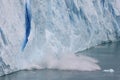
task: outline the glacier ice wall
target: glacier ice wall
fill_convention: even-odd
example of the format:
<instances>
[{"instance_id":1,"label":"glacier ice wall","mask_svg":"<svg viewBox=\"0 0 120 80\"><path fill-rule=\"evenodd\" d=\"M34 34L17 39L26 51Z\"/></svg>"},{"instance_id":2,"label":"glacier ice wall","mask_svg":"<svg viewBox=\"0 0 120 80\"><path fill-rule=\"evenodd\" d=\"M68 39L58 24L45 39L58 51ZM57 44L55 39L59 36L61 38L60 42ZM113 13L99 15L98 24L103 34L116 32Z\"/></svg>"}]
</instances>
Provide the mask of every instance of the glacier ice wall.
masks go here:
<instances>
[{"instance_id":1,"label":"glacier ice wall","mask_svg":"<svg viewBox=\"0 0 120 80\"><path fill-rule=\"evenodd\" d=\"M34 64L33 68L36 67L40 67L37 65L45 65L41 67L43 67L47 65L54 65L54 64L50 62L48 62L52 64L45 64L45 59L46 59L50 60L55 63L56 64L60 62L54 62L55 60L51 60L51 59L50 55L58 60L62 60L65 55L69 55L69 53L75 53L77 52L105 42L114 41L118 41L120 38L120 7L119 5L120 1L118 0L29 0L31 1L27 0L0 0L0 57L0 75L6 74L15 71L22 69L26 69L30 67L33 63ZM95 62L95 61L87 58L87 60L91 60L91 62ZM84 61L84 59L80 61L84 62L86 59ZM69 59L71 62L70 57L66 59ZM59 63L63 66L64 64ZM89 63L92 68L93 66ZM96 65L94 64L94 66L98 66Z\"/></svg>"}]
</instances>

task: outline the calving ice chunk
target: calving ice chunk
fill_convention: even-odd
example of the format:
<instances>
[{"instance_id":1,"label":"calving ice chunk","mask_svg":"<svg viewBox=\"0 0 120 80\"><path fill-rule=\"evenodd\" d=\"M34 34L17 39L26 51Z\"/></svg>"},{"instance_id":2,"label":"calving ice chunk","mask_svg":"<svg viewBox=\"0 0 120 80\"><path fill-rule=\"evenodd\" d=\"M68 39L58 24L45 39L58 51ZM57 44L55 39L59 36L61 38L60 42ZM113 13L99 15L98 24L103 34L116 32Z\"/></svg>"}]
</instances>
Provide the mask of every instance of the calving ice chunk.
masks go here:
<instances>
[{"instance_id":1,"label":"calving ice chunk","mask_svg":"<svg viewBox=\"0 0 120 80\"><path fill-rule=\"evenodd\" d=\"M72 70L89 71L100 70L100 68L97 64L97 60L84 56L77 56L73 53L84 50L91 47L95 46L104 42L117 41L120 39L120 9L118 4L118 0L107 0L109 1L103 0L49 0L10 0L12 1L6 0L1 0L0 7L0 55L1 59L0 62L1 62L0 69L0 75L2 75L16 71L24 69L31 69L35 68L38 69L42 69L46 68L53 69ZM21 52L21 48L22 46L22 50Z\"/></svg>"}]
</instances>

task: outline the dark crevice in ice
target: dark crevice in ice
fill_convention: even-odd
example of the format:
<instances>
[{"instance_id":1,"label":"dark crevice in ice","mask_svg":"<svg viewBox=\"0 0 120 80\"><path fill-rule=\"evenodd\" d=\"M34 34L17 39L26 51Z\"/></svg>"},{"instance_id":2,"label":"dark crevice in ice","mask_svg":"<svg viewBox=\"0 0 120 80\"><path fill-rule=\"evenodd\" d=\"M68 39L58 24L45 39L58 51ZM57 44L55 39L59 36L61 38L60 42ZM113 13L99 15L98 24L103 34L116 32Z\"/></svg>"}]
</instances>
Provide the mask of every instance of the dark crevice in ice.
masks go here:
<instances>
[{"instance_id":1,"label":"dark crevice in ice","mask_svg":"<svg viewBox=\"0 0 120 80\"><path fill-rule=\"evenodd\" d=\"M26 3L25 6L25 35L23 44L22 48L22 52L23 51L27 44L30 33L31 27L31 14L29 5Z\"/></svg>"},{"instance_id":2,"label":"dark crevice in ice","mask_svg":"<svg viewBox=\"0 0 120 80\"><path fill-rule=\"evenodd\" d=\"M0 27L0 32L1 38L5 46L6 44L7 46L7 41L3 32L1 28Z\"/></svg>"}]
</instances>

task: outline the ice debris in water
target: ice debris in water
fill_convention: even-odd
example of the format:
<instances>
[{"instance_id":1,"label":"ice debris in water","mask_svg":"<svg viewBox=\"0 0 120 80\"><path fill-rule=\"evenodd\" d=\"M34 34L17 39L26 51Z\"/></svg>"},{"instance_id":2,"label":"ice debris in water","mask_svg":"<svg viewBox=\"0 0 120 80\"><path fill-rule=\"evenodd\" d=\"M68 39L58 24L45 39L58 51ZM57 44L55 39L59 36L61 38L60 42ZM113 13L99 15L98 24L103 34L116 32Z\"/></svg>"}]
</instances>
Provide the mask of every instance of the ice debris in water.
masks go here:
<instances>
[{"instance_id":1,"label":"ice debris in water","mask_svg":"<svg viewBox=\"0 0 120 80\"><path fill-rule=\"evenodd\" d=\"M115 72L114 69L105 69L107 70L103 70L103 72L110 72L111 73Z\"/></svg>"}]
</instances>

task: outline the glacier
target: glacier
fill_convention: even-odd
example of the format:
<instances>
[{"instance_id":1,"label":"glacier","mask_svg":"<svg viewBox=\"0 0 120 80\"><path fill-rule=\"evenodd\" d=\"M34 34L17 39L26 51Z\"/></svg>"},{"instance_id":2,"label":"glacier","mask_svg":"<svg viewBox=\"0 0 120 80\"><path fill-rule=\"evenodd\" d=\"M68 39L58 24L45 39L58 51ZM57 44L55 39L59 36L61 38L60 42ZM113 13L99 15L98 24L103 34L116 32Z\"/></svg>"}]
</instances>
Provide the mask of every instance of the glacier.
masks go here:
<instances>
[{"instance_id":1,"label":"glacier","mask_svg":"<svg viewBox=\"0 0 120 80\"><path fill-rule=\"evenodd\" d=\"M85 56L81 55L79 56L75 56L74 52L75 53L97 45L103 43L117 41L119 41L120 39L120 0L0 0L0 75L3 75L8 74L15 71L27 69L42 69L46 68L51 69L72 70L89 71L100 70L100 68L97 64L98 61L92 58Z\"/></svg>"}]
</instances>

